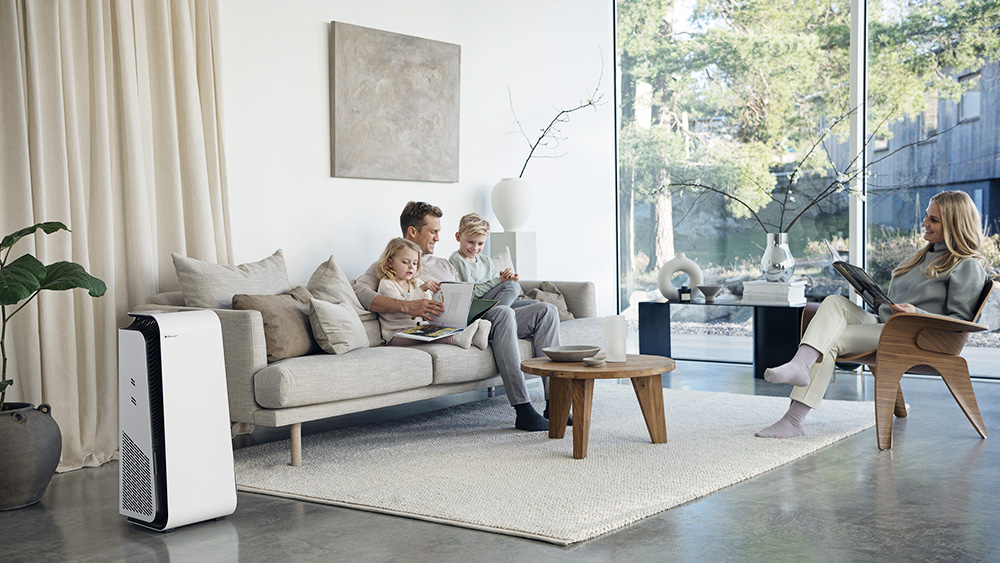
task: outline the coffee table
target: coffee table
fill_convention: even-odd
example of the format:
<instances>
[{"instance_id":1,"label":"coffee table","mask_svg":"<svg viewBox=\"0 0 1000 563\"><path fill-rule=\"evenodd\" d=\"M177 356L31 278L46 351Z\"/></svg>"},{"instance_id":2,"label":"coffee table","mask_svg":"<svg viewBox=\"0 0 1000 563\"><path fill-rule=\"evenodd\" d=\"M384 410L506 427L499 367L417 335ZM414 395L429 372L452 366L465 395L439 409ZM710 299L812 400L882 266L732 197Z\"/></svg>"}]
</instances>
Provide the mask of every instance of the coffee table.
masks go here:
<instances>
[{"instance_id":1,"label":"coffee table","mask_svg":"<svg viewBox=\"0 0 1000 563\"><path fill-rule=\"evenodd\" d=\"M676 366L672 359L660 356L646 355L626 355L627 362L607 363L598 367L590 367L581 362L555 362L546 357L525 360L520 364L523 372L550 378L549 437L559 439L564 438L571 404L574 415L573 430L573 458L578 459L586 458L594 384L595 379L630 378L649 433L654 444L667 443L661 374L673 370Z\"/></svg>"}]
</instances>

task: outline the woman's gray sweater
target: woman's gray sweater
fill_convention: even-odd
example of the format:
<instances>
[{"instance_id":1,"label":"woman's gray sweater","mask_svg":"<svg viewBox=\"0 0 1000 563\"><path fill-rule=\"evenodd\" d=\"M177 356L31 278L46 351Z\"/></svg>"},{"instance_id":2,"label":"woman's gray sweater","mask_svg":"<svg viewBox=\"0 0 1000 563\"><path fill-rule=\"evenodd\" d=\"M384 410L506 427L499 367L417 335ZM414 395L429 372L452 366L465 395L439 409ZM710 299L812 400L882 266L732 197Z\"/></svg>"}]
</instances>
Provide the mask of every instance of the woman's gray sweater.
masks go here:
<instances>
[{"instance_id":1,"label":"woman's gray sweater","mask_svg":"<svg viewBox=\"0 0 1000 563\"><path fill-rule=\"evenodd\" d=\"M917 307L917 312L943 315L971 321L975 313L979 298L986 280L986 272L978 260L970 258L964 259L953 268L935 278L927 278L923 270L947 250L944 241L934 245L921 264L902 275L893 278L890 283L889 296L896 304L909 303ZM879 311L879 316L883 323L891 316L892 312L888 305L883 304Z\"/></svg>"}]
</instances>

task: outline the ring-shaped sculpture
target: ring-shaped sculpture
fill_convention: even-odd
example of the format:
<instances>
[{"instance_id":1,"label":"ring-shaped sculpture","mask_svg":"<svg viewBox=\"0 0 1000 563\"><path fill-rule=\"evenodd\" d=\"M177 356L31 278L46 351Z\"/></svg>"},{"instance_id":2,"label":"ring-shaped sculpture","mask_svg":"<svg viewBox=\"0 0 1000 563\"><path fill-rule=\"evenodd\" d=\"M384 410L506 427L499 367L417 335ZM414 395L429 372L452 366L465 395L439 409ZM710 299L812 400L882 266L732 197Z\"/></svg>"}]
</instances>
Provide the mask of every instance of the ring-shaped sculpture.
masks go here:
<instances>
[{"instance_id":1,"label":"ring-shaped sculpture","mask_svg":"<svg viewBox=\"0 0 1000 563\"><path fill-rule=\"evenodd\" d=\"M658 286L661 293L667 299L671 301L680 301L678 287L673 285L673 277L678 273L684 272L689 277L688 287L692 288L693 296L697 289L695 288L703 283L703 273L699 266L693 261L687 258L684 253L678 253L675 257L663 265L658 275Z\"/></svg>"}]
</instances>

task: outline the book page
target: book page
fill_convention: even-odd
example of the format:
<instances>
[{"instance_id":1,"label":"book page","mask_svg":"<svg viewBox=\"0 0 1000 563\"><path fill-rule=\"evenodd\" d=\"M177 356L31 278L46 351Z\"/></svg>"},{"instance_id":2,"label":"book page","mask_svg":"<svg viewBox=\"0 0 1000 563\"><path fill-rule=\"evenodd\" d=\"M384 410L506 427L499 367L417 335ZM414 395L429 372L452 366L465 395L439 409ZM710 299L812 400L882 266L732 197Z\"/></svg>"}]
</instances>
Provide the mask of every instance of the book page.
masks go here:
<instances>
[{"instance_id":1,"label":"book page","mask_svg":"<svg viewBox=\"0 0 1000 563\"><path fill-rule=\"evenodd\" d=\"M460 328L466 327L473 296L474 284L470 282L466 283L445 282L441 284L441 289L433 294L432 298L442 303L445 309L443 314L431 322L435 325Z\"/></svg>"}]
</instances>

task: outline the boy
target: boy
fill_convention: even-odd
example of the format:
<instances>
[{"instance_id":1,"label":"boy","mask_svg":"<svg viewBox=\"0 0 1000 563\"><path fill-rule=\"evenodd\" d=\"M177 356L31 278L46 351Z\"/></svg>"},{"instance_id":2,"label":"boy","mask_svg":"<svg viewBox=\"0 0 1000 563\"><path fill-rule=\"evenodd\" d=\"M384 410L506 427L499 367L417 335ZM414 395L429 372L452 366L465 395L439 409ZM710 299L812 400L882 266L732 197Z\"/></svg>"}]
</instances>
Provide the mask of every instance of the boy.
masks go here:
<instances>
[{"instance_id":1,"label":"boy","mask_svg":"<svg viewBox=\"0 0 1000 563\"><path fill-rule=\"evenodd\" d=\"M458 231L455 236L460 245L459 249L450 256L449 261L456 269L459 277L462 281L475 283L474 298L497 299L500 305L510 306L521 293L518 275L508 268L498 273L491 258L481 253L489 233L489 223L477 213L469 213L461 218Z\"/></svg>"}]
</instances>

